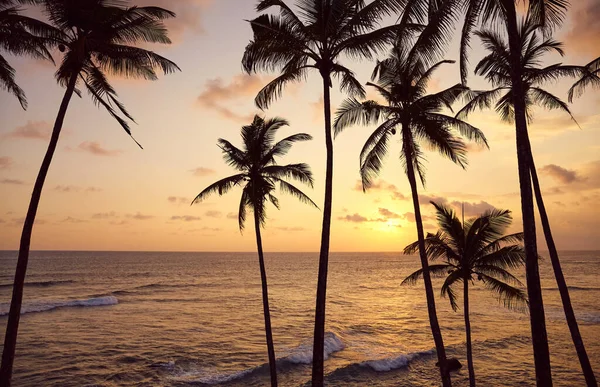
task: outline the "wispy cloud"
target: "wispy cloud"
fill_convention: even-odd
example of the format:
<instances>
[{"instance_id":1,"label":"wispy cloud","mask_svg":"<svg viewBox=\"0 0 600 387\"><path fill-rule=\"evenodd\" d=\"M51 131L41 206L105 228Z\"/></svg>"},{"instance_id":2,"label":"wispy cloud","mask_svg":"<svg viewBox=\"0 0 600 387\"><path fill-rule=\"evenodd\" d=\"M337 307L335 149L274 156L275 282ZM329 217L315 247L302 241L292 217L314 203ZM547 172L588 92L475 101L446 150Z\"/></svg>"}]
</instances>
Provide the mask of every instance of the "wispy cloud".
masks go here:
<instances>
[{"instance_id":1,"label":"wispy cloud","mask_svg":"<svg viewBox=\"0 0 600 387\"><path fill-rule=\"evenodd\" d=\"M306 229L302 227L276 227L277 230L289 232L296 232L305 231Z\"/></svg>"},{"instance_id":2,"label":"wispy cloud","mask_svg":"<svg viewBox=\"0 0 600 387\"><path fill-rule=\"evenodd\" d=\"M58 192L65 193L76 193L80 192L91 193L95 193L102 192L102 188L93 187L89 187L85 188L77 186L71 185L56 185L53 190Z\"/></svg>"},{"instance_id":3,"label":"wispy cloud","mask_svg":"<svg viewBox=\"0 0 600 387\"><path fill-rule=\"evenodd\" d=\"M169 196L167 199L168 202L174 204L189 204L191 201L187 198L185 197Z\"/></svg>"},{"instance_id":4,"label":"wispy cloud","mask_svg":"<svg viewBox=\"0 0 600 387\"><path fill-rule=\"evenodd\" d=\"M87 141L80 144L76 149L89 153L93 155L106 157L113 156L118 156L124 152L120 150L110 150L103 147L100 143L92 141Z\"/></svg>"},{"instance_id":5,"label":"wispy cloud","mask_svg":"<svg viewBox=\"0 0 600 387\"><path fill-rule=\"evenodd\" d=\"M566 35L565 39L569 49L586 56L590 60L598 56L598 36L600 36L600 23L597 21L600 20L600 3L596 0L578 0L571 2L572 7L569 13L572 28Z\"/></svg>"},{"instance_id":6,"label":"wispy cloud","mask_svg":"<svg viewBox=\"0 0 600 387\"><path fill-rule=\"evenodd\" d=\"M222 212L213 210L212 210L205 212L205 216L213 218L218 218L222 217Z\"/></svg>"},{"instance_id":7,"label":"wispy cloud","mask_svg":"<svg viewBox=\"0 0 600 387\"><path fill-rule=\"evenodd\" d=\"M173 221L179 221L190 222L197 221L201 220L201 218L196 216L191 216L185 215L187 216L172 216L171 219Z\"/></svg>"},{"instance_id":8,"label":"wispy cloud","mask_svg":"<svg viewBox=\"0 0 600 387\"><path fill-rule=\"evenodd\" d=\"M159 6L170 10L176 13L177 17L173 19L166 20L165 23L169 31L170 37L176 44L183 40L186 33L205 33L205 29L202 23L203 18L207 9L216 2L213 0L179 0L175 1L171 0L137 0L135 5L144 6Z\"/></svg>"},{"instance_id":9,"label":"wispy cloud","mask_svg":"<svg viewBox=\"0 0 600 387\"><path fill-rule=\"evenodd\" d=\"M238 214L233 212L231 212L227 214L226 218L229 219L236 219L237 221L238 217Z\"/></svg>"},{"instance_id":10,"label":"wispy cloud","mask_svg":"<svg viewBox=\"0 0 600 387\"><path fill-rule=\"evenodd\" d=\"M257 93L266 83L266 82L261 76L241 74L233 77L231 81L227 83L221 78L217 78L207 81L205 85L204 90L197 98L197 103L202 107L217 112L221 117L240 122L245 122L252 121L254 114L240 114L234 111L230 108L231 102L240 98L253 98Z\"/></svg>"},{"instance_id":11,"label":"wispy cloud","mask_svg":"<svg viewBox=\"0 0 600 387\"><path fill-rule=\"evenodd\" d=\"M13 165L13 161L11 157L3 156L4 157L0 157L0 169L8 169Z\"/></svg>"},{"instance_id":12,"label":"wispy cloud","mask_svg":"<svg viewBox=\"0 0 600 387\"><path fill-rule=\"evenodd\" d=\"M397 219L402 218L402 216L389 210L390 209L383 208L379 208L379 214L388 219Z\"/></svg>"},{"instance_id":13,"label":"wispy cloud","mask_svg":"<svg viewBox=\"0 0 600 387\"><path fill-rule=\"evenodd\" d=\"M200 177L204 177L209 176L215 174L216 171L212 169L204 167L200 167L190 170L194 176Z\"/></svg>"},{"instance_id":14,"label":"wispy cloud","mask_svg":"<svg viewBox=\"0 0 600 387\"><path fill-rule=\"evenodd\" d=\"M142 214L139 212L135 213L137 214L127 214L126 217L130 219L137 220L141 220L141 221L153 219L155 217L151 215L146 215Z\"/></svg>"},{"instance_id":15,"label":"wispy cloud","mask_svg":"<svg viewBox=\"0 0 600 387\"><path fill-rule=\"evenodd\" d=\"M382 192L390 192L392 199L397 200L406 200L410 198L408 197L398 190L398 188L393 184L391 184L382 179L373 182L367 190L367 192L377 191ZM356 191L363 192L363 185L361 180L357 180L355 186L352 188Z\"/></svg>"},{"instance_id":16,"label":"wispy cloud","mask_svg":"<svg viewBox=\"0 0 600 387\"><path fill-rule=\"evenodd\" d=\"M73 223L75 224L86 223L89 221L85 220L76 218L70 216L61 221L64 223Z\"/></svg>"},{"instance_id":17,"label":"wispy cloud","mask_svg":"<svg viewBox=\"0 0 600 387\"><path fill-rule=\"evenodd\" d=\"M577 172L573 170L569 170L560 166L554 164L550 164L540 168L540 172L553 178L559 182L565 184L569 184L574 182L580 180L580 178L577 173Z\"/></svg>"},{"instance_id":18,"label":"wispy cloud","mask_svg":"<svg viewBox=\"0 0 600 387\"><path fill-rule=\"evenodd\" d=\"M22 181L23 180L15 179L5 178L1 180L0 179L0 184L20 185L26 185L26 182Z\"/></svg>"},{"instance_id":19,"label":"wispy cloud","mask_svg":"<svg viewBox=\"0 0 600 387\"><path fill-rule=\"evenodd\" d=\"M26 139L49 140L52 128L50 123L46 121L29 121L24 125L20 126L11 131L6 134L7 137Z\"/></svg>"},{"instance_id":20,"label":"wispy cloud","mask_svg":"<svg viewBox=\"0 0 600 387\"><path fill-rule=\"evenodd\" d=\"M463 207L464 207L464 215L467 217L473 217L478 216L488 211L496 209L497 207L485 201L475 202L468 202L454 201L450 203L456 212L458 216L461 216Z\"/></svg>"},{"instance_id":21,"label":"wispy cloud","mask_svg":"<svg viewBox=\"0 0 600 387\"><path fill-rule=\"evenodd\" d=\"M101 220L109 219L113 219L118 217L117 213L114 211L110 211L112 212L96 213L92 215L92 219Z\"/></svg>"}]
</instances>

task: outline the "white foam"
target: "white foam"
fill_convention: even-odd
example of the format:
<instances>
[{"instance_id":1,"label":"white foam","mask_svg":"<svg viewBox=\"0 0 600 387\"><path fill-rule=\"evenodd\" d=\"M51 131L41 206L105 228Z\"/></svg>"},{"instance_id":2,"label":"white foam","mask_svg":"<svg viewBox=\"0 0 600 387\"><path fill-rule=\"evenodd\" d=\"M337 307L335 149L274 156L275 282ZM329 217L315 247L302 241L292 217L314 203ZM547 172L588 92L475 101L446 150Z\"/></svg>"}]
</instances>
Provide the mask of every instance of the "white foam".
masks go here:
<instances>
[{"instance_id":1,"label":"white foam","mask_svg":"<svg viewBox=\"0 0 600 387\"><path fill-rule=\"evenodd\" d=\"M21 314L43 312L65 307L85 307L108 306L118 304L118 299L113 296L107 296L103 297L93 298L81 300L55 301L41 301L24 304L21 310ZM0 316L6 316L9 312L10 304L0 304Z\"/></svg>"},{"instance_id":2,"label":"white foam","mask_svg":"<svg viewBox=\"0 0 600 387\"><path fill-rule=\"evenodd\" d=\"M428 351L423 351L406 354L401 355L377 360L371 360L360 363L360 366L367 366L377 372L385 372L401 368L408 366L411 361L420 356L431 354L435 351L433 349Z\"/></svg>"},{"instance_id":3,"label":"white foam","mask_svg":"<svg viewBox=\"0 0 600 387\"><path fill-rule=\"evenodd\" d=\"M172 380L189 383L199 383L212 385L216 384L229 382L243 377L252 372L255 369L249 369L227 373L220 373L210 369L201 369L182 372L172 378Z\"/></svg>"},{"instance_id":4,"label":"white foam","mask_svg":"<svg viewBox=\"0 0 600 387\"><path fill-rule=\"evenodd\" d=\"M293 349L289 355L282 358L282 360L295 364L311 364L313 356L313 343L307 344L303 344ZM324 359L328 359L331 354L343 350L345 346L341 338L332 332L326 332L324 339Z\"/></svg>"}]
</instances>

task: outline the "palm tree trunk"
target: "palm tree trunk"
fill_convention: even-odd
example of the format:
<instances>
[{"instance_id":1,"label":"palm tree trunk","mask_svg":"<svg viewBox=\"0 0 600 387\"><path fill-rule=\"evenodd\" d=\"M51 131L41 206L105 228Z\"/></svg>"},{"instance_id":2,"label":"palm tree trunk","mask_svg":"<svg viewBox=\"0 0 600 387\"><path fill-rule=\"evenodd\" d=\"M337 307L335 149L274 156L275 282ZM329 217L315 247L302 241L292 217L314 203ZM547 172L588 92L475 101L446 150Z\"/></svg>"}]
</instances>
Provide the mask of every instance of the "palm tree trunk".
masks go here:
<instances>
[{"instance_id":1,"label":"palm tree trunk","mask_svg":"<svg viewBox=\"0 0 600 387\"><path fill-rule=\"evenodd\" d=\"M471 334L471 330L469 312L469 302L468 283L469 279L465 275L464 282L464 317L465 325L466 341L467 359L469 375L469 379L470 387L475 387L476 383L474 370L472 350Z\"/></svg>"},{"instance_id":2,"label":"palm tree trunk","mask_svg":"<svg viewBox=\"0 0 600 387\"><path fill-rule=\"evenodd\" d=\"M67 109L75 88L78 72L74 72L70 79L59 109L49 144L35 183L31 199L22 232L10 308L4 343L4 346L0 368L0 386L10 387L12 375L21 310L24 286L29 256L31 237L37 211L46 177L57 146Z\"/></svg>"},{"instance_id":3,"label":"palm tree trunk","mask_svg":"<svg viewBox=\"0 0 600 387\"><path fill-rule=\"evenodd\" d=\"M260 269L261 277L262 291L263 309L265 324L265 329L268 352L271 386L273 387L277 387L277 377L276 360L272 332L270 314L267 280L264 259L260 226L260 222L258 213L255 209L254 213L256 238Z\"/></svg>"},{"instance_id":4,"label":"palm tree trunk","mask_svg":"<svg viewBox=\"0 0 600 387\"><path fill-rule=\"evenodd\" d=\"M328 268L328 259L330 243L330 235L332 204L333 180L333 141L331 127L330 86L329 75L322 74L324 91L324 108L325 128L326 150L326 171L325 196L323 210L323 215L318 277L316 302L314 336L313 351L312 378L312 387L322 387L324 384L324 346L326 297Z\"/></svg>"},{"instance_id":5,"label":"palm tree trunk","mask_svg":"<svg viewBox=\"0 0 600 387\"><path fill-rule=\"evenodd\" d=\"M416 181L413 164L411 162L412 158L405 148L405 156L407 167L407 173L411 189L412 196L415 214L415 218L417 229L420 259L423 271L423 277L425 285L428 313L431 329L435 344L443 386L447 387L451 386L451 378L446 366L446 356L445 349L436 311L435 300L429 269L424 239L424 234ZM403 126L403 143L406 144L412 143L412 138L407 138L408 129Z\"/></svg>"},{"instance_id":6,"label":"palm tree trunk","mask_svg":"<svg viewBox=\"0 0 600 387\"><path fill-rule=\"evenodd\" d=\"M530 164L527 142L527 125L525 107L524 88L522 83L520 67L521 55L515 4L513 0L503 0L507 13L507 25L509 40L512 86L515 113L517 152L523 224L524 240L526 259L526 278L529 303L530 318L537 386L552 387L552 381L550 360L541 287L536 241L535 218L533 203L533 195L531 183Z\"/></svg>"},{"instance_id":7,"label":"palm tree trunk","mask_svg":"<svg viewBox=\"0 0 600 387\"><path fill-rule=\"evenodd\" d=\"M540 215L544 233L549 251L550 256L566 319L585 379L588 387L597 387L597 382L592 368L579 330L578 325L571 302L568 288L562 270L559 258L552 234L540 187L534 160L530 145L528 139L531 173L537 205Z\"/></svg>"}]
</instances>

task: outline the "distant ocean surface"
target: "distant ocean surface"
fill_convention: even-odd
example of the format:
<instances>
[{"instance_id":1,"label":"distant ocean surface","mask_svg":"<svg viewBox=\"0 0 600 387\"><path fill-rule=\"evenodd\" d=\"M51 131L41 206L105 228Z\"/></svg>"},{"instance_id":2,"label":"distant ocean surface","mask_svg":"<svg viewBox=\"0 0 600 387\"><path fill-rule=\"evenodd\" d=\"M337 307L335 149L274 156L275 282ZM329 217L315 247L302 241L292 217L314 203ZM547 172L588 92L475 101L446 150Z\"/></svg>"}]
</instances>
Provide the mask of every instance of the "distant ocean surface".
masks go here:
<instances>
[{"instance_id":1,"label":"distant ocean surface","mask_svg":"<svg viewBox=\"0 0 600 387\"><path fill-rule=\"evenodd\" d=\"M259 270L256 253L148 253L126 252L33 252L30 262L15 365L14 386L266 386L269 380L262 310ZM330 258L325 369L327 386L435 386L439 384L422 282L412 287L400 287L401 280L420 265L417 257L392 253L333 253ZM275 345L281 386L304 386L309 382L318 253L273 253L266 256ZM528 315L503 309L490 293L477 285L472 293L471 317L476 377L480 386L531 386L535 384ZM561 252L562 263L591 363L600 379L600 252ZM564 318L548 257L541 263L542 280L555 386L585 386ZM453 313L446 299L436 299L448 355L458 357L465 367L453 376L454 386L468 386L462 312ZM4 335L17 253L0 252L0 330Z\"/></svg>"}]
</instances>

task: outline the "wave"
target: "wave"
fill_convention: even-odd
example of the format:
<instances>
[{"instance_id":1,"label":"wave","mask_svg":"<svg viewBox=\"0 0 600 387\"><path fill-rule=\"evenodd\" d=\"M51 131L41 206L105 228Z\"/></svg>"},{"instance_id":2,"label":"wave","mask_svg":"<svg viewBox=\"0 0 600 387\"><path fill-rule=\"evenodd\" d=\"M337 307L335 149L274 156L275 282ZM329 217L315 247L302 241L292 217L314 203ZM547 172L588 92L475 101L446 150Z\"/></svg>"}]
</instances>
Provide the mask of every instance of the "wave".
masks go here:
<instances>
[{"instance_id":1,"label":"wave","mask_svg":"<svg viewBox=\"0 0 600 387\"><path fill-rule=\"evenodd\" d=\"M579 323L596 324L600 324L600 313L596 312L576 312L576 319ZM563 321L566 319L563 309L553 308L546 311L546 317L551 320L559 321Z\"/></svg>"},{"instance_id":2,"label":"wave","mask_svg":"<svg viewBox=\"0 0 600 387\"><path fill-rule=\"evenodd\" d=\"M307 344L302 344L291 350L289 355L283 357L278 361L283 362L288 362L294 364L311 364L313 356L313 345L306 343ZM324 339L324 360L328 359L331 354L338 352L344 349L345 345L341 338L332 332L326 332Z\"/></svg>"},{"instance_id":3,"label":"wave","mask_svg":"<svg viewBox=\"0 0 600 387\"><path fill-rule=\"evenodd\" d=\"M69 284L75 282L72 280L56 280L54 281L43 281L27 282L26 281L25 286L32 287L48 287L56 285ZM5 284L0 284L0 288L11 288L13 287L13 283L3 283Z\"/></svg>"},{"instance_id":4,"label":"wave","mask_svg":"<svg viewBox=\"0 0 600 387\"><path fill-rule=\"evenodd\" d=\"M568 286L568 290L583 291L596 291L600 290L600 287L590 287L572 286ZM550 287L548 288L543 288L543 290L553 291L557 291L560 290L556 287Z\"/></svg>"},{"instance_id":5,"label":"wave","mask_svg":"<svg viewBox=\"0 0 600 387\"><path fill-rule=\"evenodd\" d=\"M405 354L402 354L398 356L385 358L377 360L370 360L359 363L358 365L364 367L369 367L373 370L377 372L385 372L401 368L408 366L411 361L417 358L435 353L435 350L432 349L427 351L422 351Z\"/></svg>"},{"instance_id":6,"label":"wave","mask_svg":"<svg viewBox=\"0 0 600 387\"><path fill-rule=\"evenodd\" d=\"M118 299L113 296L104 296L106 297L101 297L79 300L57 301L51 301L35 302L26 304L22 307L21 314L43 312L65 307L86 307L109 306L118 304ZM8 315L10 304L0 304L0 316Z\"/></svg>"},{"instance_id":7,"label":"wave","mask_svg":"<svg viewBox=\"0 0 600 387\"><path fill-rule=\"evenodd\" d=\"M268 363L247 369L228 372L220 372L212 368L200 368L188 370L183 370L177 366L175 362L172 361L164 363L158 363L152 366L173 370L179 368L171 379L177 382L206 384L211 385L229 382L243 378L253 374L263 374L267 375L269 372L269 367ZM277 363L278 368L312 364L312 343L302 344L290 350L289 355L278 358ZM326 332L324 343L324 358L327 360L332 353L343 350L345 346L341 338L332 332Z\"/></svg>"}]
</instances>

